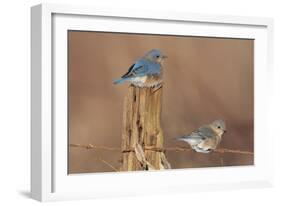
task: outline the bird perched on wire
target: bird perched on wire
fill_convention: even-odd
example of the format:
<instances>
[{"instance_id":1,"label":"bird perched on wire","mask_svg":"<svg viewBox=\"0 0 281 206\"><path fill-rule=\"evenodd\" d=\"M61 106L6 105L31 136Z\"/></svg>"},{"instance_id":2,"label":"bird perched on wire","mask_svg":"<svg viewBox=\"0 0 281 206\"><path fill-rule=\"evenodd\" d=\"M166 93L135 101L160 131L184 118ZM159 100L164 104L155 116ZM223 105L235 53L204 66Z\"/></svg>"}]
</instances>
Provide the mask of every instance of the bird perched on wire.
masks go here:
<instances>
[{"instance_id":1,"label":"bird perched on wire","mask_svg":"<svg viewBox=\"0 0 281 206\"><path fill-rule=\"evenodd\" d=\"M224 121L222 120L215 120L215 121L209 124L201 126L201 127L191 133L192 134L181 136L183 137L175 138L178 140L187 142L191 147L191 148L197 152L204 153L208 153L214 150L219 144L221 142L222 136L226 131L226 127Z\"/></svg>"},{"instance_id":2,"label":"bird perched on wire","mask_svg":"<svg viewBox=\"0 0 281 206\"><path fill-rule=\"evenodd\" d=\"M160 50L154 49L147 53L141 58L136 61L129 69L127 73L123 75L120 79L114 81L114 84L119 84L127 81L134 85L138 87L156 87L162 84L163 78L162 63L163 61L167 56L163 54Z\"/></svg>"}]
</instances>

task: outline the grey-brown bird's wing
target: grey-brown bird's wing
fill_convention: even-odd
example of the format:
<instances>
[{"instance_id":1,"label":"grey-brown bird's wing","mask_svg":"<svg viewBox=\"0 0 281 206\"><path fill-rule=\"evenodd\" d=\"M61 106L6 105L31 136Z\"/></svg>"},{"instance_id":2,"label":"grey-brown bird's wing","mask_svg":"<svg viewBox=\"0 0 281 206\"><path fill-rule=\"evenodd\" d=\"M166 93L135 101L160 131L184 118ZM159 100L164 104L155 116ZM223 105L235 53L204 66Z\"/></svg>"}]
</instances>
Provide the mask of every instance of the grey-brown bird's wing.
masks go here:
<instances>
[{"instance_id":1,"label":"grey-brown bird's wing","mask_svg":"<svg viewBox=\"0 0 281 206\"><path fill-rule=\"evenodd\" d=\"M197 133L199 133L201 137L210 138L215 137L213 136L217 136L216 135L215 131L208 126L204 126L200 127L197 131Z\"/></svg>"},{"instance_id":2,"label":"grey-brown bird's wing","mask_svg":"<svg viewBox=\"0 0 281 206\"><path fill-rule=\"evenodd\" d=\"M205 140L203 139L211 138L215 135L216 135L215 133L210 127L206 126L203 126L194 131L190 134L185 136L185 138L190 139Z\"/></svg>"},{"instance_id":3,"label":"grey-brown bird's wing","mask_svg":"<svg viewBox=\"0 0 281 206\"><path fill-rule=\"evenodd\" d=\"M177 138L178 140L182 140L187 142L192 145L196 145L208 139L213 139L213 137L217 135L215 133L210 127L206 125L204 126L203 126L194 131L190 134L182 137Z\"/></svg>"},{"instance_id":4,"label":"grey-brown bird's wing","mask_svg":"<svg viewBox=\"0 0 281 206\"><path fill-rule=\"evenodd\" d=\"M198 131L202 137L201 141L197 146L197 147L202 153L203 149L205 151L210 151L216 148L217 143L217 139L216 137L217 135L213 129L208 126L203 126L198 129Z\"/></svg>"}]
</instances>

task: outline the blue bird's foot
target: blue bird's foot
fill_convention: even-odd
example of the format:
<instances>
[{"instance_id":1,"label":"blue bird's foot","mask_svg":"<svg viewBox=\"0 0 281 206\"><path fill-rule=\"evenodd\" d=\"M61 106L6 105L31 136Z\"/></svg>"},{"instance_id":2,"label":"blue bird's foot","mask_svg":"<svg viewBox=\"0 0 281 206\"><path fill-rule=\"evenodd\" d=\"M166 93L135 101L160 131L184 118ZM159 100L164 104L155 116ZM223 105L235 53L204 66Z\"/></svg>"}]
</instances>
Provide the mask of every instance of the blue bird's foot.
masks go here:
<instances>
[{"instance_id":1,"label":"blue bird's foot","mask_svg":"<svg viewBox=\"0 0 281 206\"><path fill-rule=\"evenodd\" d=\"M153 87L153 93L154 93L160 89L162 88L163 84L164 83L159 83L159 84Z\"/></svg>"}]
</instances>

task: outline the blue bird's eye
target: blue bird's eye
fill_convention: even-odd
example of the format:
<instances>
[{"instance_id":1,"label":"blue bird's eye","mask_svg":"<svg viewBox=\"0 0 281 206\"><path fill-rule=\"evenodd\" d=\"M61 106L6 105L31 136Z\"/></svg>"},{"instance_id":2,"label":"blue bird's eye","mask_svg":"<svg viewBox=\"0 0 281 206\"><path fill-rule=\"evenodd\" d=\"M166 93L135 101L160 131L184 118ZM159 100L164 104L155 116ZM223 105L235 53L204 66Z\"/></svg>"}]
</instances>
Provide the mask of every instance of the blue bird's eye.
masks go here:
<instances>
[{"instance_id":1,"label":"blue bird's eye","mask_svg":"<svg viewBox=\"0 0 281 206\"><path fill-rule=\"evenodd\" d=\"M161 56L157 55L156 54L156 58L159 58Z\"/></svg>"}]
</instances>

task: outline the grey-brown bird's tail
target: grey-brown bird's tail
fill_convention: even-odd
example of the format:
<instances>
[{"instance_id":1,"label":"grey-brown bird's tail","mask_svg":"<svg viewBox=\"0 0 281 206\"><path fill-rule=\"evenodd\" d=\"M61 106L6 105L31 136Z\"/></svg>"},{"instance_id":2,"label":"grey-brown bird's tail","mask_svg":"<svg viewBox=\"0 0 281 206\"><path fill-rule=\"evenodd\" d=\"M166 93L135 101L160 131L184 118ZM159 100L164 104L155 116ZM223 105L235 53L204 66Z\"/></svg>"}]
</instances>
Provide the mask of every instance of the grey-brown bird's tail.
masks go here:
<instances>
[{"instance_id":1,"label":"grey-brown bird's tail","mask_svg":"<svg viewBox=\"0 0 281 206\"><path fill-rule=\"evenodd\" d=\"M188 138L184 136L180 136L182 137L177 137L173 139L180 141L183 141Z\"/></svg>"}]
</instances>

